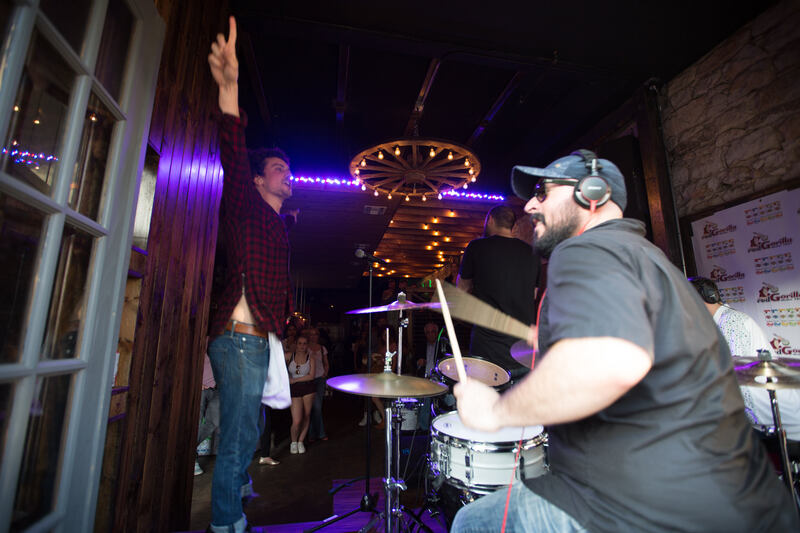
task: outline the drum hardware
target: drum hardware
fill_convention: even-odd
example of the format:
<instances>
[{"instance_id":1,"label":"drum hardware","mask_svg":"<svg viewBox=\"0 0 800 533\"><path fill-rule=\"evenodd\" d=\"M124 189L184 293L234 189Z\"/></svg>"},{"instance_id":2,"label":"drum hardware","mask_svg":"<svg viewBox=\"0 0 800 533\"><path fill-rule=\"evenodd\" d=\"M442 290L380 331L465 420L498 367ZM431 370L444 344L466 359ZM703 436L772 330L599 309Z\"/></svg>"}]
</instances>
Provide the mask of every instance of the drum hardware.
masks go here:
<instances>
[{"instance_id":1,"label":"drum hardware","mask_svg":"<svg viewBox=\"0 0 800 533\"><path fill-rule=\"evenodd\" d=\"M348 314L367 314L396 311L410 311L426 309L438 309L442 306L436 302L418 303L407 301L405 293L401 292L398 295L398 300L386 305L352 310L345 313Z\"/></svg>"},{"instance_id":2,"label":"drum hardware","mask_svg":"<svg viewBox=\"0 0 800 533\"><path fill-rule=\"evenodd\" d=\"M525 341L521 340L516 342L511 346L510 353L513 359L517 361L520 364L528 368L532 368L535 360L536 351Z\"/></svg>"},{"instance_id":3,"label":"drum hardware","mask_svg":"<svg viewBox=\"0 0 800 533\"><path fill-rule=\"evenodd\" d=\"M399 472L400 444L400 433L403 422L403 399L431 397L446 393L447 388L443 385L423 378L399 375L400 365L398 363L398 374L391 372L391 363L393 355L402 353L402 328L407 326L408 320L402 318L402 310L414 308L406 306L400 309L400 323L398 327L398 351L393 353L389 349L389 336L387 327L387 341L384 371L378 374L357 374L334 377L326 381L331 387L346 393L364 396L370 396L393 400L385 409L385 476L383 480L385 496L385 510L367 523L361 531L367 531L376 525L379 520L385 520L385 532L390 533L400 531L402 517L404 513L420 528L430 533L430 529L415 515L403 507L399 501L399 492L407 488ZM405 304L405 295L400 293L395 306L392 311ZM379 311L373 309L361 310L370 313Z\"/></svg>"},{"instance_id":4,"label":"drum hardware","mask_svg":"<svg viewBox=\"0 0 800 533\"><path fill-rule=\"evenodd\" d=\"M775 390L786 388L800 388L800 372L795 361L783 361L773 358L769 350L757 350L758 358L733 357L737 380L743 385L766 388L769 395L775 429L778 439L783 475L783 479L790 491L796 511L800 514L800 502L794 480L794 470L789 459L786 433L782 425L777 398Z\"/></svg>"}]
</instances>

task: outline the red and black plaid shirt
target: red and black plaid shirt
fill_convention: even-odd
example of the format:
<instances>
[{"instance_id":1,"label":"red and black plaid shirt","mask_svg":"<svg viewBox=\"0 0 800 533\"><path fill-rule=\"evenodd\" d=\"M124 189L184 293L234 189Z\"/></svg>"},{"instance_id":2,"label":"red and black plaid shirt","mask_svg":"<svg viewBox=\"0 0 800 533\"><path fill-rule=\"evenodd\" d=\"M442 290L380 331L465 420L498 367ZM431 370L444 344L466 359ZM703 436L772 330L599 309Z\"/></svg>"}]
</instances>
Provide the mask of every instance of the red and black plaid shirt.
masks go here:
<instances>
[{"instance_id":1,"label":"red and black plaid shirt","mask_svg":"<svg viewBox=\"0 0 800 533\"><path fill-rule=\"evenodd\" d=\"M227 256L227 270L224 287L209 330L213 336L222 332L243 292L257 325L269 332L281 333L287 316L292 311L291 286L289 271L289 242L286 227L282 218L263 199L256 189L252 180L245 140L246 116L240 110L241 118L223 114L220 135L220 152L224 175L222 201L220 212L220 226L224 237Z\"/></svg>"}]
</instances>

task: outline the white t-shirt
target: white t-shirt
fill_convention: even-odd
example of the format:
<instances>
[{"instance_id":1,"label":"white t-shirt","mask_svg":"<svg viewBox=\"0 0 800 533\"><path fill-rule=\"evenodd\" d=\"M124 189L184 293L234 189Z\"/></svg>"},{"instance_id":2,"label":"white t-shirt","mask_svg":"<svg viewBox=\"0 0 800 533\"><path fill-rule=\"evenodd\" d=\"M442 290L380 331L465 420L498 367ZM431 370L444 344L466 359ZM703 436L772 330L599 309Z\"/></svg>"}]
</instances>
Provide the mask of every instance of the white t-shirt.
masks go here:
<instances>
[{"instance_id":1,"label":"white t-shirt","mask_svg":"<svg viewBox=\"0 0 800 533\"><path fill-rule=\"evenodd\" d=\"M748 357L757 357L757 349L771 350L762 330L752 318L746 314L726 306L721 306L715 313L713 318L727 341L732 355ZM740 388L746 408L746 412L752 423L757 426L774 426L770 400L767 389L742 385ZM794 440L800 440L800 389L782 389L776 391L782 424L787 434L787 438Z\"/></svg>"}]
</instances>

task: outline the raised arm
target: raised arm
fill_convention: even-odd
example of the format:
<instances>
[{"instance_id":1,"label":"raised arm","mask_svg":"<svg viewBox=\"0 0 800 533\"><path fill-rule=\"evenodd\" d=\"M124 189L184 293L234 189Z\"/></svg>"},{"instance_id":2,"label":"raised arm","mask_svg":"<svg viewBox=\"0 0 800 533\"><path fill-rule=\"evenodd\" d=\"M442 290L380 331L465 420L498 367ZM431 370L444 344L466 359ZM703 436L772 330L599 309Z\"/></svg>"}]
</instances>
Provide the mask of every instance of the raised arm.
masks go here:
<instances>
[{"instance_id":1,"label":"raised arm","mask_svg":"<svg viewBox=\"0 0 800 533\"><path fill-rule=\"evenodd\" d=\"M211 52L208 57L211 73L219 88L219 107L222 112L237 117L239 116L238 97L238 62L235 49L237 34L236 20L232 15L229 19L229 35L227 41L223 34L218 34L215 41L211 45Z\"/></svg>"},{"instance_id":2,"label":"raised arm","mask_svg":"<svg viewBox=\"0 0 800 533\"><path fill-rule=\"evenodd\" d=\"M458 410L463 421L468 426L491 432L506 426L544 425L564 423L587 417L609 406L643 379L652 366L651 356L643 349L627 340L609 337L590 337L575 339L564 339L553 345L541 362L520 384L501 396L492 389L472 379L455 386L454 393L458 401Z\"/></svg>"}]
</instances>

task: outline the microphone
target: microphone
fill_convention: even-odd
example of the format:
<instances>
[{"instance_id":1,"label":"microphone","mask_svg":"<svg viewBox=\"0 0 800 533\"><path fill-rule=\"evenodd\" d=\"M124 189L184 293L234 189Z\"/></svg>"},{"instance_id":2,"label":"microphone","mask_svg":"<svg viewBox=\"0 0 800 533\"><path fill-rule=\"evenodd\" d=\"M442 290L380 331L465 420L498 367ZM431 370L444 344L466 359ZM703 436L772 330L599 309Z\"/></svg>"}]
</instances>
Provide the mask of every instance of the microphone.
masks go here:
<instances>
[{"instance_id":1,"label":"microphone","mask_svg":"<svg viewBox=\"0 0 800 533\"><path fill-rule=\"evenodd\" d=\"M355 249L355 256L358 258L366 259L371 262L377 262L382 264L386 264L385 260L377 257L366 252L362 249Z\"/></svg>"}]
</instances>

